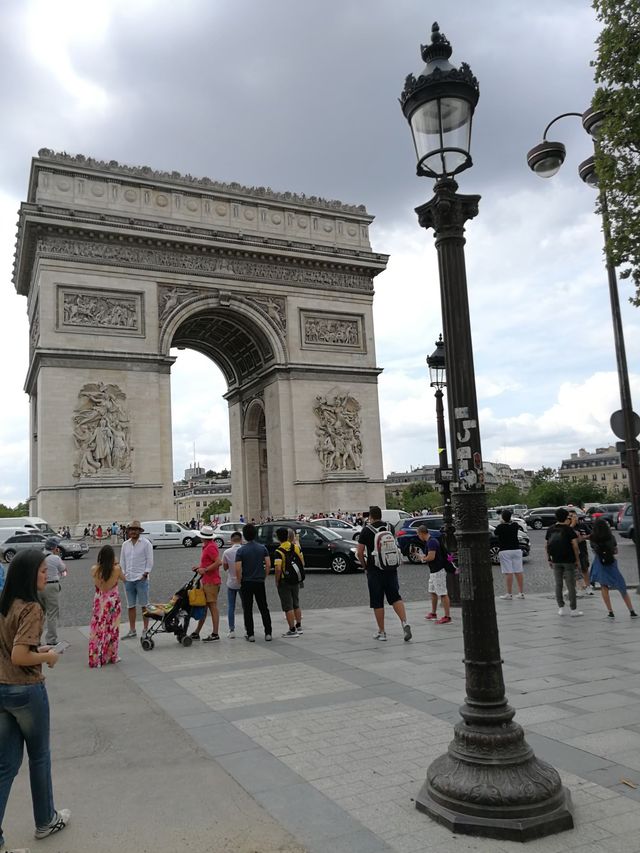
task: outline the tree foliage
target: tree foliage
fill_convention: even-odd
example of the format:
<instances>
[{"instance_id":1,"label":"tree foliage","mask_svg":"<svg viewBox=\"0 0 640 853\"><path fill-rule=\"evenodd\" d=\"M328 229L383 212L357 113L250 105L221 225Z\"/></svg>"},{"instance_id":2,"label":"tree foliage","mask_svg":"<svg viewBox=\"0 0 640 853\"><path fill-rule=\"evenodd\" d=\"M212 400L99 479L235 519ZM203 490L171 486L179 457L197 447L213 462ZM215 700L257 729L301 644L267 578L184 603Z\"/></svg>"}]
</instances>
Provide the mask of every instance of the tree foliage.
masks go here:
<instances>
[{"instance_id":1,"label":"tree foliage","mask_svg":"<svg viewBox=\"0 0 640 853\"><path fill-rule=\"evenodd\" d=\"M204 511L203 514L204 518L209 519L209 520L214 517L229 513L231 507L231 503L227 498L222 498L211 502Z\"/></svg>"},{"instance_id":2,"label":"tree foliage","mask_svg":"<svg viewBox=\"0 0 640 853\"><path fill-rule=\"evenodd\" d=\"M597 40L597 59L593 62L597 87L593 104L596 108L605 110L605 117L598 134L596 150L596 166L600 188L606 199L611 234L607 242L608 255L615 267L622 267L620 274L622 278L632 277L636 295L630 301L640 306L640 21L640 5L637 0L593 0L593 7L603 28Z\"/></svg>"},{"instance_id":3,"label":"tree foliage","mask_svg":"<svg viewBox=\"0 0 640 853\"><path fill-rule=\"evenodd\" d=\"M0 503L0 517L4 518L11 517L29 516L29 510L27 502L22 502L12 508Z\"/></svg>"}]
</instances>

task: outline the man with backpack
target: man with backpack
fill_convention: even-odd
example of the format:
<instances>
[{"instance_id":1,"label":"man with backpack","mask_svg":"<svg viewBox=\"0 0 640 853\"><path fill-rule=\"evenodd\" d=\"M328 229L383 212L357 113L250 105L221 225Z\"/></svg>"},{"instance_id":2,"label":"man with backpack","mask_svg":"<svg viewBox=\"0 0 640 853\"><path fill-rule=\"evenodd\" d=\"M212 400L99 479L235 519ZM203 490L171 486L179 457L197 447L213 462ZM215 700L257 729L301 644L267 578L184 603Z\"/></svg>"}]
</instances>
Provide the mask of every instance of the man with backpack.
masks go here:
<instances>
[{"instance_id":1,"label":"man with backpack","mask_svg":"<svg viewBox=\"0 0 640 853\"><path fill-rule=\"evenodd\" d=\"M566 615L566 609L563 594L563 580L567 587L569 600L570 616L575 617L583 616L583 612L577 610L576 589L576 568L579 573L581 568L579 550L578 536L571 526L570 516L567 509L560 507L555 511L556 523L548 529L545 542L545 555L555 575L555 593L560 616Z\"/></svg>"},{"instance_id":2,"label":"man with backpack","mask_svg":"<svg viewBox=\"0 0 640 853\"><path fill-rule=\"evenodd\" d=\"M276 536L280 544L274 554L275 581L282 608L288 624L288 631L281 635L286 638L292 638L300 636L303 632L301 626L301 612L299 600L299 590L304 580L305 575L301 553L295 544L289 540L289 529L281 527L276 530Z\"/></svg>"},{"instance_id":3,"label":"man with backpack","mask_svg":"<svg viewBox=\"0 0 640 853\"><path fill-rule=\"evenodd\" d=\"M384 598L391 605L401 622L405 641L410 641L412 636L411 629L407 623L405 607L399 591L398 568L400 559L395 539L387 524L381 520L382 516L380 507L371 505L367 522L359 535L357 550L358 560L366 571L371 610L373 609L378 629L374 639L386 642L384 607Z\"/></svg>"}]
</instances>

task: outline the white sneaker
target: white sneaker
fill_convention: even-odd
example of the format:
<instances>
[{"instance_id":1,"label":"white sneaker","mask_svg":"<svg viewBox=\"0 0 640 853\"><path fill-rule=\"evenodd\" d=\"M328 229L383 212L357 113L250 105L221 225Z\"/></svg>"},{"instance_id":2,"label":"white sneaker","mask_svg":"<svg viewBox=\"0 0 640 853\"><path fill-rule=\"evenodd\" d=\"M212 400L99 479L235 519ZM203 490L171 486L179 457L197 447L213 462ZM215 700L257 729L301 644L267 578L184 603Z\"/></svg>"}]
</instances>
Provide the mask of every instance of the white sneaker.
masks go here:
<instances>
[{"instance_id":1,"label":"white sneaker","mask_svg":"<svg viewBox=\"0 0 640 853\"><path fill-rule=\"evenodd\" d=\"M590 596L596 595L592 587L589 587L585 589L585 595Z\"/></svg>"},{"instance_id":2,"label":"white sneaker","mask_svg":"<svg viewBox=\"0 0 640 853\"><path fill-rule=\"evenodd\" d=\"M43 839L64 829L69 822L71 814L70 810L66 809L60 809L55 812L52 820L48 826L36 829L34 834L36 839Z\"/></svg>"},{"instance_id":3,"label":"white sneaker","mask_svg":"<svg viewBox=\"0 0 640 853\"><path fill-rule=\"evenodd\" d=\"M227 635L227 638L231 639L235 639L236 635L234 630L230 630Z\"/></svg>"},{"instance_id":4,"label":"white sneaker","mask_svg":"<svg viewBox=\"0 0 640 853\"><path fill-rule=\"evenodd\" d=\"M518 593L516 597L516 598L521 600L525 598L525 597L523 593Z\"/></svg>"},{"instance_id":5,"label":"white sneaker","mask_svg":"<svg viewBox=\"0 0 640 853\"><path fill-rule=\"evenodd\" d=\"M374 635L374 639L380 641L386 641L387 639L386 632L382 631L378 631L376 635Z\"/></svg>"},{"instance_id":6,"label":"white sneaker","mask_svg":"<svg viewBox=\"0 0 640 853\"><path fill-rule=\"evenodd\" d=\"M566 615L567 611L566 607L564 606L559 608L558 613L559 616L563 616Z\"/></svg>"},{"instance_id":7,"label":"white sneaker","mask_svg":"<svg viewBox=\"0 0 640 853\"><path fill-rule=\"evenodd\" d=\"M576 609L577 610L570 610L570 616L573 617L580 617L584 615L583 612Z\"/></svg>"},{"instance_id":8,"label":"white sneaker","mask_svg":"<svg viewBox=\"0 0 640 853\"><path fill-rule=\"evenodd\" d=\"M499 598L503 600L512 600L513 597L511 593L506 593L502 595Z\"/></svg>"}]
</instances>

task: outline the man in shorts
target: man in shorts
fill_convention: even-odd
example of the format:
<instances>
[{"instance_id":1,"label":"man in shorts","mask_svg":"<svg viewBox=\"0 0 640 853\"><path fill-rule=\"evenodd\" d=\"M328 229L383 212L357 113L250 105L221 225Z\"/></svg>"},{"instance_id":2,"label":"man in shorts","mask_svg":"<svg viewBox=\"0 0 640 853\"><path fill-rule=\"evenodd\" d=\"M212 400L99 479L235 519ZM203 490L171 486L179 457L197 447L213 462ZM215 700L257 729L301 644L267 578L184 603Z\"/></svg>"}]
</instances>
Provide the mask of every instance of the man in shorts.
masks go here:
<instances>
[{"instance_id":1,"label":"man in shorts","mask_svg":"<svg viewBox=\"0 0 640 853\"><path fill-rule=\"evenodd\" d=\"M144 531L139 521L134 519L127 527L128 538L122 545L120 557L120 563L125 579L125 588L128 606L129 631L122 639L136 638L136 606L140 607L143 614L143 630L145 634L148 627L148 618L144 614L144 609L149 603L149 586L148 579L153 566L153 548L150 540L140 537Z\"/></svg>"},{"instance_id":2,"label":"man in shorts","mask_svg":"<svg viewBox=\"0 0 640 853\"><path fill-rule=\"evenodd\" d=\"M296 560L295 544L289 540L289 529L281 527L276 530L276 534L279 544L274 556L275 581L282 608L288 625L288 631L281 635L286 638L294 638L302 635L301 624L301 612L299 598L300 583L290 583L285 580L284 575L285 563L291 551L292 559Z\"/></svg>"},{"instance_id":3,"label":"man in shorts","mask_svg":"<svg viewBox=\"0 0 640 853\"><path fill-rule=\"evenodd\" d=\"M212 526L206 525L199 530L199 536L203 541L203 547L199 566L194 566L193 570L198 572L201 577L201 585L212 620L212 633L203 639L203 642L211 642L219 640L219 621L218 598L221 582L219 570L221 563L218 547L213 540L215 534ZM190 635L193 640L199 640L201 631L206 619L206 610L205 616L199 621L195 632Z\"/></svg>"},{"instance_id":4,"label":"man in shorts","mask_svg":"<svg viewBox=\"0 0 640 853\"><path fill-rule=\"evenodd\" d=\"M357 556L360 563L366 571L369 593L370 607L374 612L378 630L373 639L380 641L386 641L384 605L385 596L388 603L393 609L401 622L405 641L410 641L412 636L411 629L406 620L406 610L400 594L397 569L386 569L382 570L376 567L373 555L375 538L378 530L388 530L388 526L381 520L382 516L380 506L370 506L368 516L368 520L359 536L357 550Z\"/></svg>"},{"instance_id":5,"label":"man in shorts","mask_svg":"<svg viewBox=\"0 0 640 853\"><path fill-rule=\"evenodd\" d=\"M502 522L495 527L495 534L498 540L499 556L501 571L505 578L506 592L500 598L506 600L513 600L513 578L515 574L518 590L517 599L524 599L523 586L523 557L518 538L519 527L517 523L512 521L512 514L511 510L506 509L501 512Z\"/></svg>"},{"instance_id":6,"label":"man in shorts","mask_svg":"<svg viewBox=\"0 0 640 853\"><path fill-rule=\"evenodd\" d=\"M428 564L430 571L428 585L428 592L431 597L431 611L426 614L426 620L433 620L438 624L447 624L451 622L450 609L450 601L447 588L447 575L438 537L432 535L427 526L421 525L417 529L417 542L412 546L414 550L422 553L422 562ZM442 604L443 612L442 617L438 619L437 612L438 598Z\"/></svg>"}]
</instances>

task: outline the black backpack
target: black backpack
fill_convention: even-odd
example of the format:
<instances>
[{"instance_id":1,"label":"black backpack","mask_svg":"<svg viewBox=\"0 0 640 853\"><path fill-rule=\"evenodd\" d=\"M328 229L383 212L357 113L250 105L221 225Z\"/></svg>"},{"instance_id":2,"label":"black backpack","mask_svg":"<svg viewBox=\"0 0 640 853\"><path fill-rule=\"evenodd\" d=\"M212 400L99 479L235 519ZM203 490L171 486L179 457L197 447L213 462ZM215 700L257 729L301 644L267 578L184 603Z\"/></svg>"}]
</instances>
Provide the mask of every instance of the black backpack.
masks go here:
<instances>
[{"instance_id":1,"label":"black backpack","mask_svg":"<svg viewBox=\"0 0 640 853\"><path fill-rule=\"evenodd\" d=\"M305 578L305 573L304 568L299 562L294 552L294 547L286 549L278 548L276 553L279 554L282 561L282 580L288 585L294 586L303 582Z\"/></svg>"},{"instance_id":2,"label":"black backpack","mask_svg":"<svg viewBox=\"0 0 640 853\"><path fill-rule=\"evenodd\" d=\"M547 541L547 552L553 562L562 562L566 559L566 555L568 542L567 531L569 528L565 525L556 525L552 530Z\"/></svg>"},{"instance_id":3,"label":"black backpack","mask_svg":"<svg viewBox=\"0 0 640 853\"><path fill-rule=\"evenodd\" d=\"M615 561L615 543L612 539L608 541L593 547L596 553L603 565L612 565Z\"/></svg>"},{"instance_id":4,"label":"black backpack","mask_svg":"<svg viewBox=\"0 0 640 853\"><path fill-rule=\"evenodd\" d=\"M448 573L455 573L456 569L452 554L446 546L444 539L444 534L442 534L439 539L438 546L438 559L441 566Z\"/></svg>"}]
</instances>

